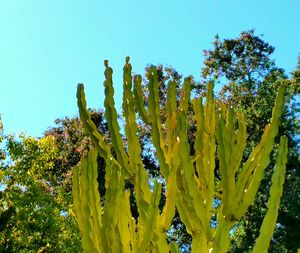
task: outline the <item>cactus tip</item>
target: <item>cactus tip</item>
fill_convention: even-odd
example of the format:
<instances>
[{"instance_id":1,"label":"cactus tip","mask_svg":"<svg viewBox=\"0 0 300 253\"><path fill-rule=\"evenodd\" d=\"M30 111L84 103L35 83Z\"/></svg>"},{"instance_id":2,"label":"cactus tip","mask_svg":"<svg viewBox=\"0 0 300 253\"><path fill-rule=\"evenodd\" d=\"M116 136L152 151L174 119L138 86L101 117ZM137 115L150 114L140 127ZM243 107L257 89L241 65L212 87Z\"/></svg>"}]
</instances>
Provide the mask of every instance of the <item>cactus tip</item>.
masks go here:
<instances>
[{"instance_id":1,"label":"cactus tip","mask_svg":"<svg viewBox=\"0 0 300 253\"><path fill-rule=\"evenodd\" d=\"M130 60L130 57L128 56L127 55L125 59L126 63L127 64L128 64Z\"/></svg>"},{"instance_id":2,"label":"cactus tip","mask_svg":"<svg viewBox=\"0 0 300 253\"><path fill-rule=\"evenodd\" d=\"M142 79L141 75L135 75L134 78L137 82L141 82L142 80Z\"/></svg>"},{"instance_id":3,"label":"cactus tip","mask_svg":"<svg viewBox=\"0 0 300 253\"><path fill-rule=\"evenodd\" d=\"M190 82L193 80L193 76L191 75L189 76L188 76L183 80Z\"/></svg>"},{"instance_id":4,"label":"cactus tip","mask_svg":"<svg viewBox=\"0 0 300 253\"><path fill-rule=\"evenodd\" d=\"M104 65L107 69L108 67L108 60L104 60Z\"/></svg>"}]
</instances>

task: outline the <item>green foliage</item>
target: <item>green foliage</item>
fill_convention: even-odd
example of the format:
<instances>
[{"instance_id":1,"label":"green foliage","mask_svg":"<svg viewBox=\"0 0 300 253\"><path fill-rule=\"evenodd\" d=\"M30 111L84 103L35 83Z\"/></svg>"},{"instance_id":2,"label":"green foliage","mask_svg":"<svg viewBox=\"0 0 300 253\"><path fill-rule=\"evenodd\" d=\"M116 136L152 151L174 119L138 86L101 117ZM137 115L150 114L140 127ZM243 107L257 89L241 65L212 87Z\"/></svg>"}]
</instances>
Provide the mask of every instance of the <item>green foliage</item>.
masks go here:
<instances>
[{"instance_id":1,"label":"green foliage","mask_svg":"<svg viewBox=\"0 0 300 253\"><path fill-rule=\"evenodd\" d=\"M147 106L142 110L142 97L136 98L133 94L141 94L139 77L133 78L131 74L132 67L127 56L124 68L123 105L127 142L124 146L119 130L116 111L114 107L112 80L112 70L105 61L105 86L106 94L105 105L106 109L105 113L115 154L111 150L97 130L86 107L83 84L78 85L77 95L79 111L82 122L96 149L89 152L73 170L73 198L78 223L82 236L82 247L87 252L169 252L179 252L175 243L167 243L166 237L177 208L181 220L192 237L192 252L227 252L230 241L230 230L245 213L253 201L267 166L277 133L284 102L284 85L280 86L276 100L271 121L266 127L260 142L254 149L245 163L241 163L243 151L246 144L246 121L241 113L236 123L233 111L227 108L225 104L218 102L219 111L216 112L216 102L213 96L213 82L208 82L205 106L200 98L195 98L190 104L191 78L185 78L181 93L180 102L176 100L176 83L171 82L167 89L166 112L167 129L162 128L159 94L159 84L156 66L149 67L148 78L149 97ZM150 123L152 134L152 140L160 167L160 172L165 181L165 203L160 211L159 206L161 185L149 179L141 158L141 148L137 134L136 109L146 125ZM287 137L281 137L281 141L269 204L269 210L266 216L257 245L263 240L269 240L275 226L272 220L276 220L282 188L285 165L287 158ZM188 111L191 103L197 124L196 140L194 146L195 154L191 156L191 148L188 138ZM105 161L106 170L105 179L105 196L101 198L98 192L97 173L97 159L98 153ZM220 162L221 183L215 177L215 157L218 145L217 155ZM130 206L130 195L135 199L138 211L138 218L132 217ZM125 186L129 183L134 185L133 192ZM132 80L136 80L137 85L132 92ZM210 224L215 217L217 221L215 227ZM135 100L139 101L135 109ZM219 202L221 206L215 204Z\"/></svg>"},{"instance_id":2,"label":"green foliage","mask_svg":"<svg viewBox=\"0 0 300 253\"><path fill-rule=\"evenodd\" d=\"M0 205L0 252L80 252L79 236L76 230L76 225L71 205L66 202L66 195L64 191L52 170L55 166L55 158L59 154L53 138L51 136L39 139L29 137L21 136L18 139L10 135L7 140L7 152L10 159L3 166L0 171L3 176L0 181L4 186L4 190L0 191L1 204Z\"/></svg>"},{"instance_id":3,"label":"green foliage","mask_svg":"<svg viewBox=\"0 0 300 253\"><path fill-rule=\"evenodd\" d=\"M275 65L274 61L271 60L269 56L273 53L275 48L270 45L254 34L254 30L249 30L251 31L242 32L238 38L234 39L226 39L223 41L220 40L218 34L215 38L215 41L213 42L214 48L213 50L204 50L205 58L206 56L204 63L205 67L202 71L203 77L213 76L216 78L223 76L230 80L234 80L235 82L242 83L246 82L249 88L257 84L257 78L261 77L264 71L273 69Z\"/></svg>"},{"instance_id":4,"label":"green foliage","mask_svg":"<svg viewBox=\"0 0 300 253\"><path fill-rule=\"evenodd\" d=\"M2 145L2 143L4 139L3 130L3 126L1 118L1 113L0 116L0 145ZM0 166L3 166L3 159L4 161L6 157L5 152L2 147L0 147ZM2 177L2 176L0 173L0 181Z\"/></svg>"}]
</instances>

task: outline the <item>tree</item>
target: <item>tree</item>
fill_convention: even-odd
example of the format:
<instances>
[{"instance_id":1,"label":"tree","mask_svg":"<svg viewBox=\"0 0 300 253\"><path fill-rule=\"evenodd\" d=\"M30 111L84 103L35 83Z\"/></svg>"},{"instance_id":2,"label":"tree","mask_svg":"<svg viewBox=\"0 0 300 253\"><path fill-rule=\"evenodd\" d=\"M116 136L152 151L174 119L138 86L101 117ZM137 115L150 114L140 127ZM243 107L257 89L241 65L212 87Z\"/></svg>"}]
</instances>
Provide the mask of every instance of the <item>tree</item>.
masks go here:
<instances>
[{"instance_id":1,"label":"tree","mask_svg":"<svg viewBox=\"0 0 300 253\"><path fill-rule=\"evenodd\" d=\"M2 146L5 139L5 137L3 133L3 126L1 118L1 114L0 116L0 204L1 202L0 211L0 233L4 230L8 223L12 215L14 215L15 211L15 208L11 206L7 206L6 208L3 207L4 199L3 193L2 193L5 188L5 186L3 183L5 163L6 153L5 155L5 150Z\"/></svg>"},{"instance_id":2,"label":"tree","mask_svg":"<svg viewBox=\"0 0 300 253\"><path fill-rule=\"evenodd\" d=\"M58 177L53 171L55 159L59 153L54 139L50 136L39 139L22 136L16 138L12 136L7 136L7 153L9 160L1 170L4 175L1 181L6 188L0 192L2 201L0 207L1 219L6 218L6 223L1 222L0 237L1 252L80 252L80 243L79 236L73 214L72 207L68 201L67 194Z\"/></svg>"},{"instance_id":3,"label":"tree","mask_svg":"<svg viewBox=\"0 0 300 253\"><path fill-rule=\"evenodd\" d=\"M274 99L278 86L280 80L285 80L288 86L286 94L286 104L280 129L280 134L284 134L288 136L289 140L289 158L287 166L287 172L283 198L281 204L277 227L271 246L271 252L288 252L295 251L300 247L299 242L300 219L299 215L300 207L300 197L295 191L300 188L299 167L300 169L299 150L299 140L296 138L299 133L299 104L296 99L296 95L299 94L299 66L290 79L288 79L283 69L277 67L271 56L275 48L264 41L252 31L242 32L238 38L221 40L217 35L213 44L213 49L204 51L205 58L204 62L205 66L202 71L202 76L206 79L214 78L222 84L222 89L219 94L219 98L229 104L237 111L242 111L246 115L249 146L248 151L258 142L261 136L262 126L268 123L267 119L270 117ZM262 184L254 205L249 209L248 214L242 222L237 227L233 239L238 247L232 248L232 252L248 252L253 244L261 223L263 215L266 210L267 189L270 187L270 175L271 167L274 163L274 154L270 168L266 172L265 179ZM247 157L247 151L244 156Z\"/></svg>"}]
</instances>

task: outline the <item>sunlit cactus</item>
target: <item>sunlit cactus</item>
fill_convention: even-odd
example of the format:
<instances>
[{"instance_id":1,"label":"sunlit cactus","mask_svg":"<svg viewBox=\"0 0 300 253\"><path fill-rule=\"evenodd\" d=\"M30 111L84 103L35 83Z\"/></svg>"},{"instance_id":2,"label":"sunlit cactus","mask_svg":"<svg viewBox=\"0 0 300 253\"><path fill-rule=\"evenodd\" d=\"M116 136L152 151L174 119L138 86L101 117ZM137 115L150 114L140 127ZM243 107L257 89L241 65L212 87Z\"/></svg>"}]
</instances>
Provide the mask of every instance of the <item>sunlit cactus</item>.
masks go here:
<instances>
[{"instance_id":1,"label":"sunlit cactus","mask_svg":"<svg viewBox=\"0 0 300 253\"><path fill-rule=\"evenodd\" d=\"M253 150L247 161L242 163L243 154L247 138L245 117L241 114L236 116L233 111L220 102L216 103L213 94L213 82L207 83L207 95L204 104L201 98L191 98L191 77L185 78L179 102L177 98L176 82L170 81L167 90L167 98L164 112L167 114L162 117L159 96L159 85L156 66L151 66L148 72L148 99L146 107L141 85L142 79L141 75L131 76L132 67L127 56L123 72L123 112L125 119L125 131L127 142L125 147L117 119L117 112L114 106L114 93L112 75L113 71L105 60L105 113L113 147L113 153L95 126L87 109L83 85L79 83L77 93L80 118L95 147L73 170L73 200L78 224L82 237L82 247L85 252L163 252L179 252L179 247L174 243L168 243L166 237L177 207L181 220L192 237L192 252L227 252L230 241L230 232L234 224L242 217L253 202L265 170L269 163L271 153L277 133L284 102L284 87L280 85L271 121L266 127L260 142ZM277 162L274 171L267 212L254 248L252 252L267 252L270 239L275 227L284 179L287 156L287 137L281 137L278 151ZM151 128L152 143L155 148L161 174L165 180L165 204L161 211L159 205L161 194L161 184L150 180L143 163L141 155L142 150L137 134L138 128L136 120L138 116L147 125ZM100 199L97 180L97 156L104 158L106 167L105 184L106 189L104 198ZM194 120L197 125L194 146L190 147L188 139L188 111L192 107ZM124 186L128 180L134 185L134 196L139 214L137 219L133 218L130 207L130 191ZM215 177L215 172L218 169L222 177L219 182ZM216 226L210 225L213 218L218 222ZM196 152L191 156L191 148ZM215 162L217 158L219 162L218 168Z\"/></svg>"}]
</instances>

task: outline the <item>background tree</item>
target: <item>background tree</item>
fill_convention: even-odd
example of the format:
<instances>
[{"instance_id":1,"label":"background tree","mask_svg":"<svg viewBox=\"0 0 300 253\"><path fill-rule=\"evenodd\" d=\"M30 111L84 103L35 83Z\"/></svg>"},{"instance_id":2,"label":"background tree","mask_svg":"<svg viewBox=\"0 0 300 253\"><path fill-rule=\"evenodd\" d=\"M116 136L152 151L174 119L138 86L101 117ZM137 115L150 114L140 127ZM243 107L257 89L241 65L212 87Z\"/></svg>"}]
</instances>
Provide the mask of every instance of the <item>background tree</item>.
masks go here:
<instances>
[{"instance_id":1,"label":"background tree","mask_svg":"<svg viewBox=\"0 0 300 253\"><path fill-rule=\"evenodd\" d=\"M80 252L80 242L71 205L67 201L65 190L57 176L53 171L55 159L58 154L58 150L54 140L51 136L38 139L30 137L20 136L16 138L12 136L7 136L7 154L9 159L1 171L4 175L1 181L5 187L1 192L1 200L0 213L11 211L10 216L0 230L0 252Z\"/></svg>"},{"instance_id":2,"label":"background tree","mask_svg":"<svg viewBox=\"0 0 300 253\"><path fill-rule=\"evenodd\" d=\"M15 211L14 207L10 206L5 206L4 208L4 201L5 203L3 191L5 189L5 185L3 183L4 176L5 162L6 157L4 143L2 142L6 139L3 133L3 126L1 118L1 114L0 116L0 233L5 229L11 217L15 212ZM0 246L0 250L1 252L1 248Z\"/></svg>"},{"instance_id":3,"label":"background tree","mask_svg":"<svg viewBox=\"0 0 300 253\"><path fill-rule=\"evenodd\" d=\"M294 72L288 81L283 69L277 67L271 56L274 51L273 47L259 37L255 35L253 30L242 32L238 38L221 40L217 35L213 44L213 49L204 51L205 58L204 62L205 66L202 71L202 76L206 79L215 79L222 84L222 88L219 94L219 98L234 107L236 111L243 111L247 119L248 143L248 151L259 141L264 126L268 123L279 83L278 81L285 80L288 86L286 94L286 104L279 133L287 135L289 139L289 158L287 168L286 181L279 214L277 228L273 237L270 250L272 252L295 252L299 246L300 238L299 234L300 228L300 219L299 215L300 207L300 197L297 193L300 188L299 167L300 169L299 150L299 139L296 138L299 133L299 103L296 99L296 95L299 94L299 68ZM266 211L266 204L268 189L270 186L270 173L274 164L274 153L271 164L266 172L265 179L262 183L254 205L250 207L247 215L240 223L237 227L232 239L234 244L230 252L249 252L259 231L263 216ZM249 152L245 152L246 158Z\"/></svg>"}]
</instances>

